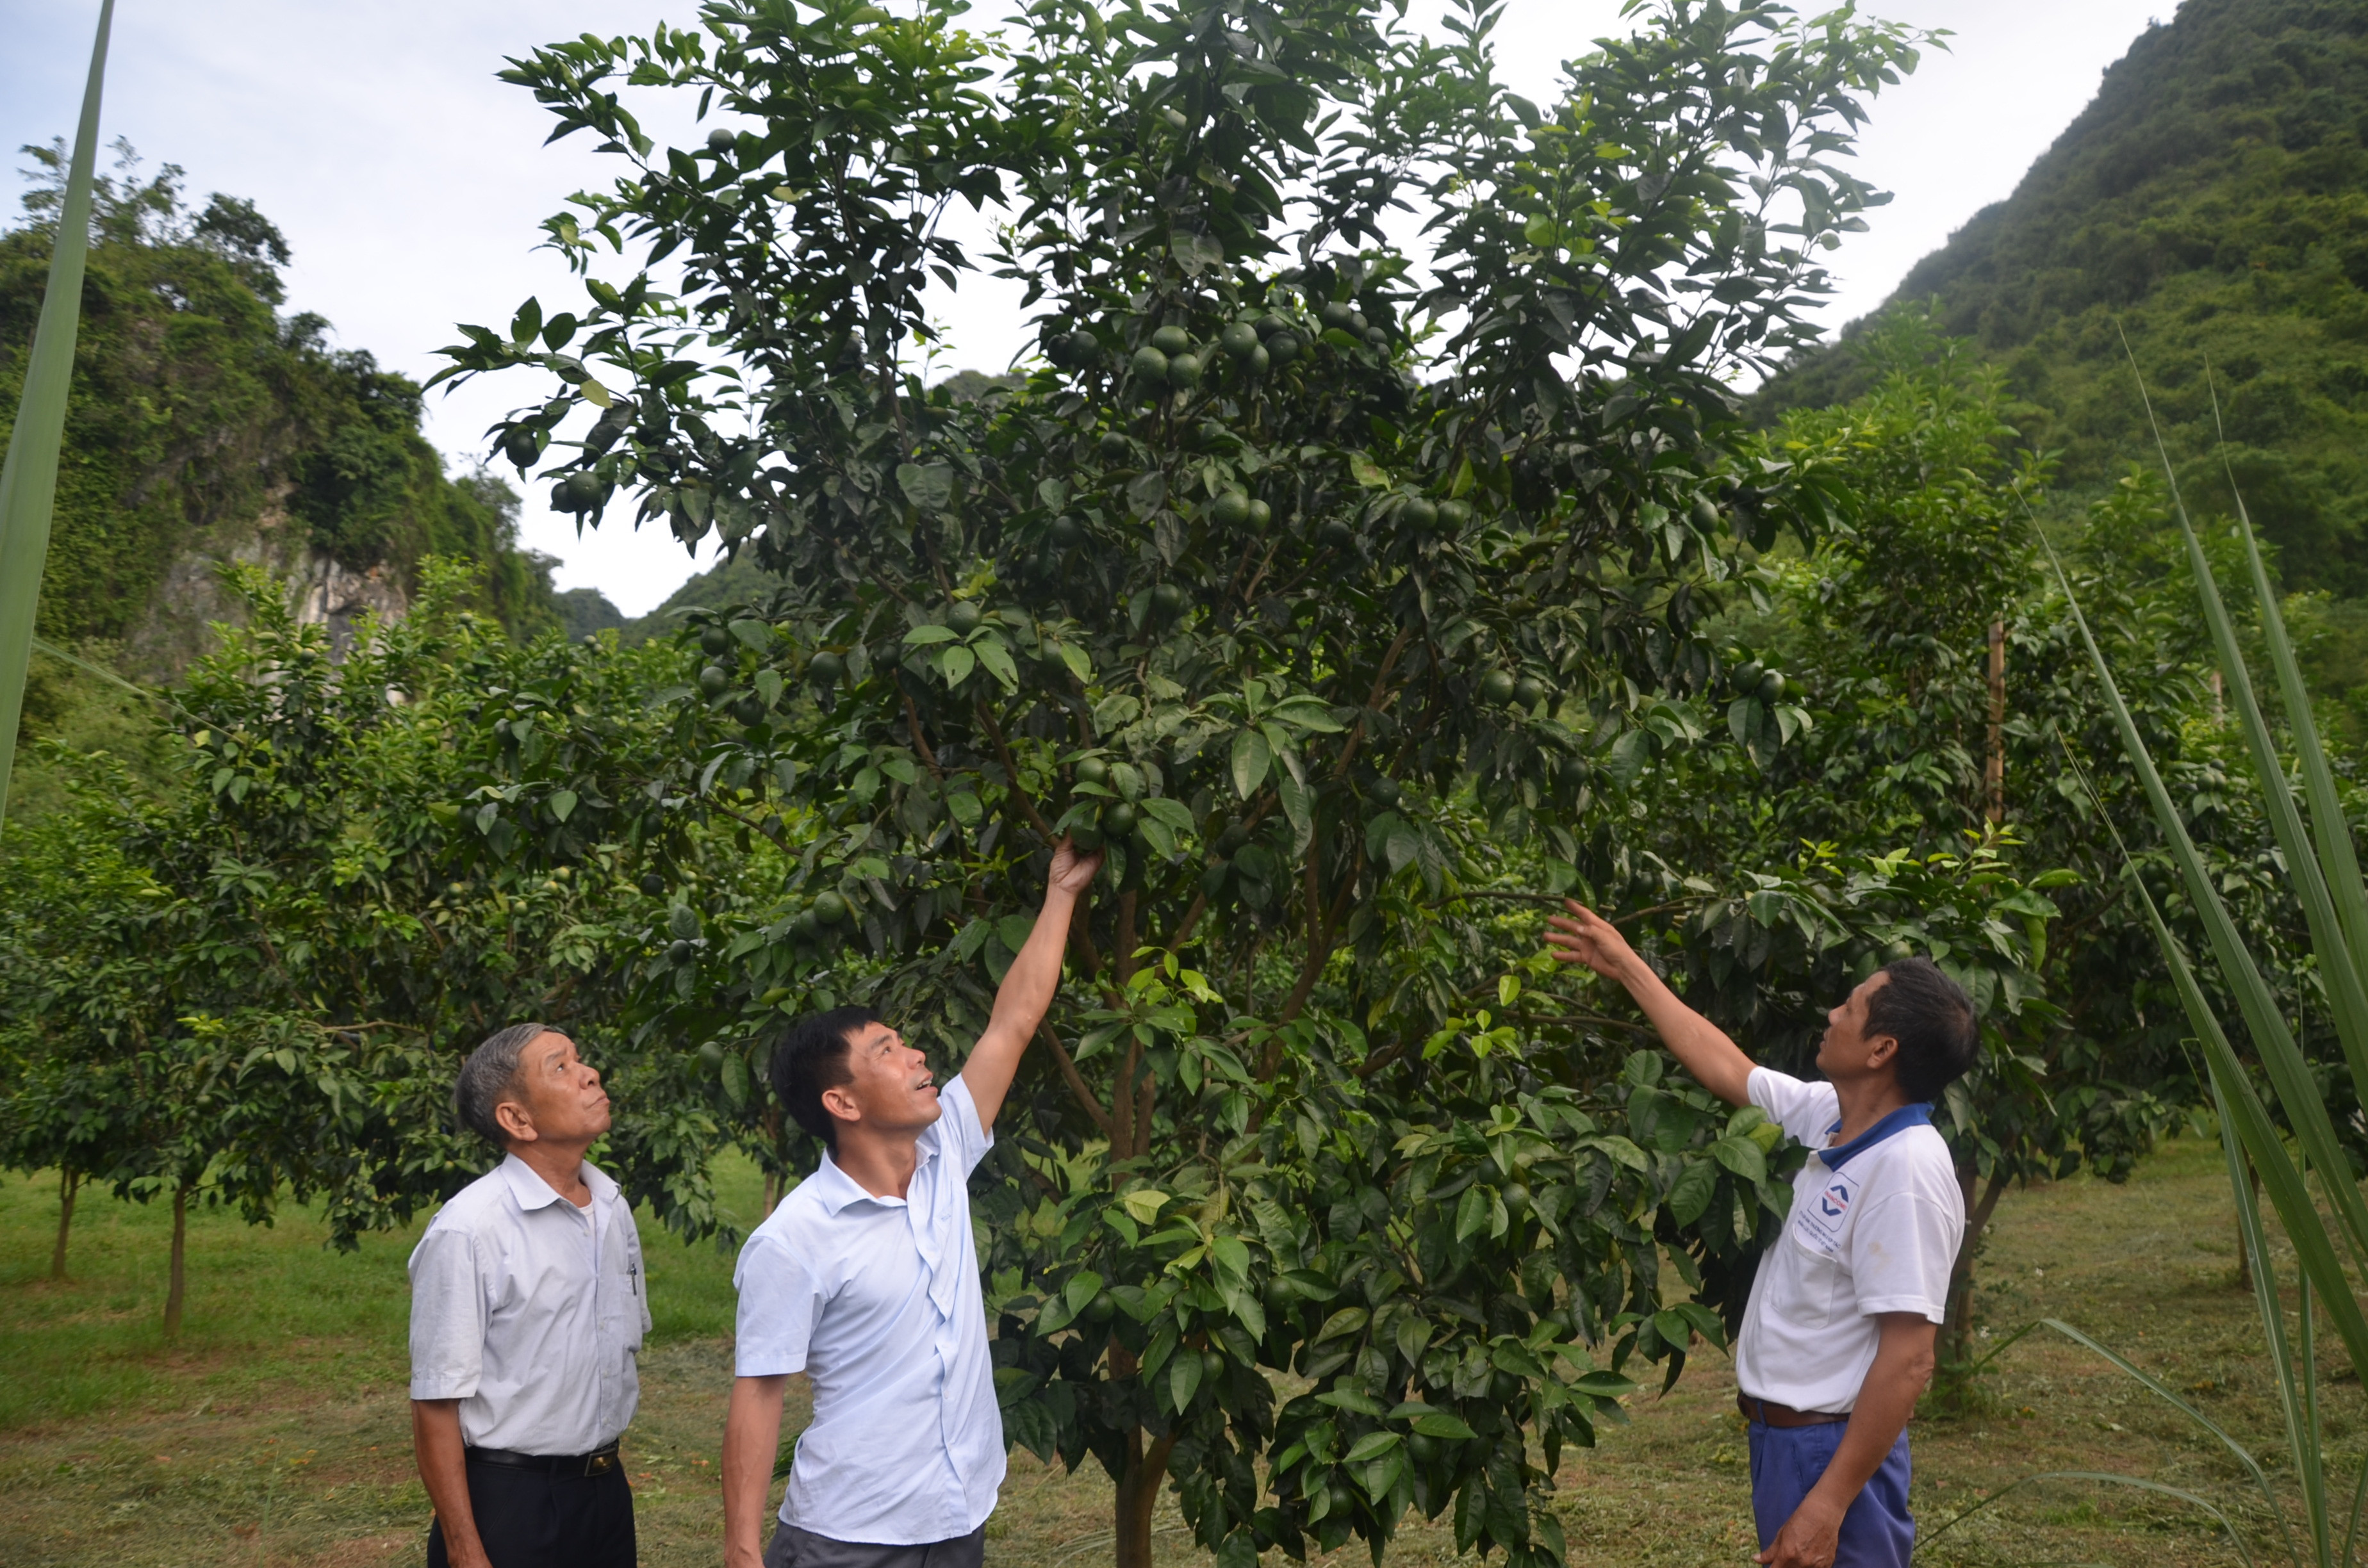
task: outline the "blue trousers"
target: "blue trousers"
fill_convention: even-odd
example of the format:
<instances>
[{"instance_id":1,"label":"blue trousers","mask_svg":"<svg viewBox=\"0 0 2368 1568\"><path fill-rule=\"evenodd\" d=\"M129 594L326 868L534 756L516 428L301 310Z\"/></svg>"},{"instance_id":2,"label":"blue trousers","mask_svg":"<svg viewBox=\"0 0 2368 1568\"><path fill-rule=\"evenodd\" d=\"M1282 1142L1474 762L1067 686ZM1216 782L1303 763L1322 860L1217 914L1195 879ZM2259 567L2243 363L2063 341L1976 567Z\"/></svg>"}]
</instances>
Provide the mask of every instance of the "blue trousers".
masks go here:
<instances>
[{"instance_id":1,"label":"blue trousers","mask_svg":"<svg viewBox=\"0 0 2368 1568\"><path fill-rule=\"evenodd\" d=\"M1846 1430L1846 1422L1780 1429L1755 1420L1748 1426L1753 1507L1760 1548L1765 1551L1827 1468ZM1905 1431L1848 1510L1840 1526L1835 1568L1907 1568L1914 1541L1914 1525L1908 1511L1910 1457Z\"/></svg>"}]
</instances>

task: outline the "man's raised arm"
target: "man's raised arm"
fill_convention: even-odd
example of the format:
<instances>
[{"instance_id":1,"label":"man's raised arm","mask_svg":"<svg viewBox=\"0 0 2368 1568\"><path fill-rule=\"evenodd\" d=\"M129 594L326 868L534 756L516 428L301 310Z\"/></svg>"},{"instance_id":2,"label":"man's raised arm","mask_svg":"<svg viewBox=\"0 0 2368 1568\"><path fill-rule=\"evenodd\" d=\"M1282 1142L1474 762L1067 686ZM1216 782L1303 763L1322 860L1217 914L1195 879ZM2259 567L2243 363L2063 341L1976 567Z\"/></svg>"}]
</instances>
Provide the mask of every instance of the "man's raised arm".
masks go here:
<instances>
[{"instance_id":1,"label":"man's raised arm","mask_svg":"<svg viewBox=\"0 0 2368 1568\"><path fill-rule=\"evenodd\" d=\"M975 1106L982 1125L992 1128L1023 1054L1049 1008L1059 982L1069 926L1077 901L1100 868L1101 855L1081 856L1065 837L1054 849L1044 900L1032 931L1000 985L988 1024L960 1074Z\"/></svg>"},{"instance_id":2,"label":"man's raised arm","mask_svg":"<svg viewBox=\"0 0 2368 1568\"><path fill-rule=\"evenodd\" d=\"M1569 916L1551 916L1546 940L1554 957L1563 962L1581 964L1624 987L1649 1018L1672 1053L1706 1089L1732 1104L1742 1105L1748 1100L1748 1079L1755 1063L1721 1030L1678 998L1611 923L1573 900L1565 901Z\"/></svg>"}]
</instances>

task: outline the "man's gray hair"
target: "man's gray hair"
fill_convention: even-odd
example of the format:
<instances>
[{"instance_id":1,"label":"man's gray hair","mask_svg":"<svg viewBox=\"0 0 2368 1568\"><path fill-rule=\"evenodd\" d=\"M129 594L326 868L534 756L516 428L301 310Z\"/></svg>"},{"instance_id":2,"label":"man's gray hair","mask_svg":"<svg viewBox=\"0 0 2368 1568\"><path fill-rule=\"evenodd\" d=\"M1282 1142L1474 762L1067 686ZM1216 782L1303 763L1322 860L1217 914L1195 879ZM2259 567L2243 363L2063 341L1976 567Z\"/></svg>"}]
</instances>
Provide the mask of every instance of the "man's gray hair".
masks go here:
<instances>
[{"instance_id":1,"label":"man's gray hair","mask_svg":"<svg viewBox=\"0 0 2368 1568\"><path fill-rule=\"evenodd\" d=\"M452 1097L459 1121L499 1148L507 1148L508 1138L495 1118L495 1108L506 1098L516 1098L522 1053L537 1038L552 1031L539 1020L512 1025L495 1032L472 1051L460 1070Z\"/></svg>"}]
</instances>

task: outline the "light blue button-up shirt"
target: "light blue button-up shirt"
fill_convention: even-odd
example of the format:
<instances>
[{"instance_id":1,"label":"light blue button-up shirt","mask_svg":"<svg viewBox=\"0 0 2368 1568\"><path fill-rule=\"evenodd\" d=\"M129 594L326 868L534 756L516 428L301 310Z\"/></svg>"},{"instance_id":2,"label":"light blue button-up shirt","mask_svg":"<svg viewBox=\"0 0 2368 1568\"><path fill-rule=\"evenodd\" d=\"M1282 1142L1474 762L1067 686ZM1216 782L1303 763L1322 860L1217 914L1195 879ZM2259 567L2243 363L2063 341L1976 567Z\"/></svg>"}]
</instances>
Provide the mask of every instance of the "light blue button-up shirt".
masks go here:
<instances>
[{"instance_id":1,"label":"light blue button-up shirt","mask_svg":"<svg viewBox=\"0 0 2368 1568\"><path fill-rule=\"evenodd\" d=\"M1007 1468L965 1179L994 1142L959 1076L939 1090L940 1119L919 1136L916 1166L904 1199L871 1196L827 1157L750 1235L737 1260L736 1372L748 1378L806 1372L813 1387L813 1420L801 1436L780 1518L833 1541L913 1546L969 1535L991 1514Z\"/></svg>"}]
</instances>

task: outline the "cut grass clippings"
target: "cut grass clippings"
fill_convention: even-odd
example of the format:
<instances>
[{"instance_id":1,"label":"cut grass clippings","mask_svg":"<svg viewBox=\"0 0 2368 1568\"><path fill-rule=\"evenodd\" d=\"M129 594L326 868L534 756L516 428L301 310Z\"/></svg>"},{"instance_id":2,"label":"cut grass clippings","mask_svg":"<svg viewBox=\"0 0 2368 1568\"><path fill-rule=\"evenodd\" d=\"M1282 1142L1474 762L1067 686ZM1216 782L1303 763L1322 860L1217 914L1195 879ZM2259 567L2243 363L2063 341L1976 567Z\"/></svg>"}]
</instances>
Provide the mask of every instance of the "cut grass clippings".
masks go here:
<instances>
[{"instance_id":1,"label":"cut grass clippings","mask_svg":"<svg viewBox=\"0 0 2368 1568\"><path fill-rule=\"evenodd\" d=\"M422 1563L427 1508L409 1460L404 1263L418 1230L366 1239L359 1256L326 1252L318 1224L298 1210L264 1231L221 1213L191 1216L188 1327L170 1350L158 1334L169 1213L82 1196L67 1284L46 1279L56 1209L53 1179L0 1181L0 1562L14 1567ZM2075 1180L2008 1197L1983 1266L1985 1315L1995 1335L2044 1313L2071 1321L2161 1379L2264 1455L2276 1452L2274 1404L2250 1295L2234 1285L2234 1219L2218 1149L2192 1137L2170 1144L2124 1187ZM2207 1494L2267 1546L2270 1523L2226 1450L2123 1375L2074 1345L2033 1335L2007 1351L1983 1382L1988 1415L1917 1426L1915 1508L1926 1530L2026 1473L2054 1470L2116 1470ZM1748 1562L1752 1548L1744 1438L1724 1357L1702 1353L1668 1398L1633 1397L1629 1426L1606 1429L1598 1450L1568 1456L1556 1500L1580 1568ZM655 1329L643 1364L643 1410L626 1441L645 1564L712 1564L721 1551L716 1456L729 1378L730 1256L672 1240L643 1220ZM2237 1561L2212 1521L2161 1496L2053 1484L2019 1493L1953 1531L1920 1562L1965 1567L2066 1562L2180 1568ZM989 1535L989 1562L1023 1568L1094 1568L1109 1560L1110 1488L1095 1469L1067 1476L1018 1452ZM2339 1381L2328 1404L2328 1442L2346 1492L2362 1441L2358 1387ZM1388 1560L1424 1564L1458 1562L1450 1529L1418 1522L1403 1530ZM1154 1540L1162 1567L1202 1563L1170 1502ZM758 1202L754 1173L736 1169L723 1186L727 1209L748 1224ZM1326 1568L1355 1568L1367 1559L1352 1542Z\"/></svg>"}]
</instances>

